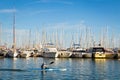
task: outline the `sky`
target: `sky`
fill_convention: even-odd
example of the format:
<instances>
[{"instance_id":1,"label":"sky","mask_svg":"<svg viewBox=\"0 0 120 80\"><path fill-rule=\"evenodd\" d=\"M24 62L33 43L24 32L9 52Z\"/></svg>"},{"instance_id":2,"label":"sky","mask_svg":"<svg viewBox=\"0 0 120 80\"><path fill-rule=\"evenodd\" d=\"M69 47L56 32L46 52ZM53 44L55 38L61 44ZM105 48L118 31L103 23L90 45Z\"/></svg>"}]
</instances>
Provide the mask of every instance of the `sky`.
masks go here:
<instances>
[{"instance_id":1,"label":"sky","mask_svg":"<svg viewBox=\"0 0 120 80\"><path fill-rule=\"evenodd\" d=\"M46 30L47 34L52 34L56 35L56 31L60 38L60 36L64 35L65 36L60 39L63 39L64 37L64 43L68 42L70 42L66 44L70 44L72 37L71 35L76 36L76 35L80 36L80 32L81 34L86 31L86 28L90 29L95 38L99 41L98 35L99 37L101 32L101 31L107 28L108 32L108 36L113 36L117 38L120 37L120 31L119 33L120 25L120 0L0 0L0 23L2 27L1 32L3 35L1 38L1 39L3 43L8 42L12 40L12 35L9 33L12 33L13 19L13 13L15 13L16 19L15 21L16 29L17 36L21 36L23 38L28 38L28 37L30 29L33 34L32 36L34 43L36 40L35 34L40 33L38 34L43 34L41 33ZM77 37L74 37L74 40L79 41ZM18 42L21 40L18 40L20 37L17 38ZM40 36L42 35L39 35L38 37Z\"/></svg>"}]
</instances>

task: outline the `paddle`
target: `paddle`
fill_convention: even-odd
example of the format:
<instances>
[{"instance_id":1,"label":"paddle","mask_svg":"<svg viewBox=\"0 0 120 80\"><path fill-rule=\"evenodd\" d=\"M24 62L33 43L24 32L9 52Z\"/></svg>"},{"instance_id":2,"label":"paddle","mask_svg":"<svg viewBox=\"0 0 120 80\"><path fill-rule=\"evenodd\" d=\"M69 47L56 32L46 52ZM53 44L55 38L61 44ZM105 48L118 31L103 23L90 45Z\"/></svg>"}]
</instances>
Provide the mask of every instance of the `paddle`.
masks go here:
<instances>
[{"instance_id":1,"label":"paddle","mask_svg":"<svg viewBox=\"0 0 120 80\"><path fill-rule=\"evenodd\" d=\"M53 64L55 62L53 61L48 64Z\"/></svg>"},{"instance_id":2,"label":"paddle","mask_svg":"<svg viewBox=\"0 0 120 80\"><path fill-rule=\"evenodd\" d=\"M55 62L53 61L51 62L47 65L44 63L41 65L41 69L47 69L49 65L53 64Z\"/></svg>"}]
</instances>

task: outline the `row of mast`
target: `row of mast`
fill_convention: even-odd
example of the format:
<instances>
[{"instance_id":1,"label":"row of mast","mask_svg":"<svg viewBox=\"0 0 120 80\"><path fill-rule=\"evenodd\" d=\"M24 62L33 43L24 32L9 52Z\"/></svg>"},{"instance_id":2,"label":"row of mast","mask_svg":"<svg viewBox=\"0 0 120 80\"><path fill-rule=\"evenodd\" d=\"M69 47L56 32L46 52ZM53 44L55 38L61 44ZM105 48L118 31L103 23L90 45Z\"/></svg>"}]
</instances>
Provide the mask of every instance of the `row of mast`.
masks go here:
<instances>
[{"instance_id":1,"label":"row of mast","mask_svg":"<svg viewBox=\"0 0 120 80\"><path fill-rule=\"evenodd\" d=\"M16 32L17 34L15 26L15 12L13 15L13 48L12 46L14 52L15 50L15 48L18 47L24 47L31 48L31 46L34 47L35 45L35 44L39 46L40 48L40 45L44 45L45 43L50 42L56 44L56 47L59 48L65 48L66 46L66 42L67 43L71 44L68 46L67 47L71 47L72 44L76 43L80 44L81 47L88 48L96 45L96 42L99 44L100 44L105 47L109 47L113 48L116 47L120 47L120 45L116 46L116 42L119 42L120 40L117 36L118 39L116 41L114 36L113 32L111 38L108 34L108 30L107 26L106 29L102 30L99 35L98 34L96 38L95 33L93 33L91 29L87 28L85 30L77 31L76 30L76 35L73 33L72 32L71 38L70 38L66 40L66 38L65 38L67 34L67 33L64 32L63 27L61 32L59 35L57 29L56 32L53 32L52 35L48 34L49 33L44 30L43 30L41 34L43 35L40 35L40 31L39 33L38 28L35 32L37 33L32 33L32 32L30 29L28 33L28 31L26 31L26 34L22 34L25 36L20 37L24 39L22 40L23 39L19 40L19 36L16 37ZM3 35L2 30L2 25L0 22L0 46L2 43L2 33ZM17 44L16 46L16 38L18 38L19 42L17 42L18 46ZM99 39L97 40L95 41L95 39ZM33 39L34 38L36 39ZM9 45L9 42L8 43Z\"/></svg>"}]
</instances>

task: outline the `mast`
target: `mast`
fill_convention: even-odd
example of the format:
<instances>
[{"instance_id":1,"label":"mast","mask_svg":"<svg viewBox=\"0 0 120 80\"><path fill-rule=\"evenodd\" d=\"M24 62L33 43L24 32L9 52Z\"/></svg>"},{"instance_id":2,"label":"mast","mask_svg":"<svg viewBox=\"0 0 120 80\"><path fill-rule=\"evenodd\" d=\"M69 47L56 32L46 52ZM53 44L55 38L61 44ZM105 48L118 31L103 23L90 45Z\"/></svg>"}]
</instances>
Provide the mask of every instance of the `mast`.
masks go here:
<instances>
[{"instance_id":1,"label":"mast","mask_svg":"<svg viewBox=\"0 0 120 80\"><path fill-rule=\"evenodd\" d=\"M13 13L13 52L15 52L16 45L16 41L15 32L15 13Z\"/></svg>"},{"instance_id":2,"label":"mast","mask_svg":"<svg viewBox=\"0 0 120 80\"><path fill-rule=\"evenodd\" d=\"M29 31L29 43L28 48L32 48L30 47L31 45L31 28Z\"/></svg>"},{"instance_id":3,"label":"mast","mask_svg":"<svg viewBox=\"0 0 120 80\"><path fill-rule=\"evenodd\" d=\"M56 30L56 48L58 48L58 30Z\"/></svg>"},{"instance_id":4,"label":"mast","mask_svg":"<svg viewBox=\"0 0 120 80\"><path fill-rule=\"evenodd\" d=\"M88 48L88 28L86 26L86 39L85 37L86 41L85 39L86 43L86 48Z\"/></svg>"},{"instance_id":5,"label":"mast","mask_svg":"<svg viewBox=\"0 0 120 80\"><path fill-rule=\"evenodd\" d=\"M62 27L62 30L60 42L60 48L64 49L62 48L66 47L63 45L65 44L63 40L64 36L63 29Z\"/></svg>"},{"instance_id":6,"label":"mast","mask_svg":"<svg viewBox=\"0 0 120 80\"><path fill-rule=\"evenodd\" d=\"M0 46L2 43L2 24L0 22Z\"/></svg>"}]
</instances>

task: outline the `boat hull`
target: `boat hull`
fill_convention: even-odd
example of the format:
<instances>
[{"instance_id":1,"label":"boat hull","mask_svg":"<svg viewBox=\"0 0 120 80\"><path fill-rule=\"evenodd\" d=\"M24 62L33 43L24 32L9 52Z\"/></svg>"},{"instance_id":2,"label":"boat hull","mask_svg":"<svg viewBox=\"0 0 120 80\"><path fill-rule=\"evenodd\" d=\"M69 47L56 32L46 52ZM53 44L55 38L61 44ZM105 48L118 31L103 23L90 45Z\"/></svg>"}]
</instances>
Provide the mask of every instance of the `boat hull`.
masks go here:
<instances>
[{"instance_id":1,"label":"boat hull","mask_svg":"<svg viewBox=\"0 0 120 80\"><path fill-rule=\"evenodd\" d=\"M92 57L95 58L103 58L110 59L117 58L117 54L111 53L105 53L101 54L99 53L95 53L97 54L93 54Z\"/></svg>"},{"instance_id":2,"label":"boat hull","mask_svg":"<svg viewBox=\"0 0 120 80\"><path fill-rule=\"evenodd\" d=\"M56 52L43 52L43 57L54 58L58 57L58 53Z\"/></svg>"},{"instance_id":3,"label":"boat hull","mask_svg":"<svg viewBox=\"0 0 120 80\"><path fill-rule=\"evenodd\" d=\"M78 52L72 52L72 55L69 57L74 58L82 58L82 53Z\"/></svg>"},{"instance_id":4,"label":"boat hull","mask_svg":"<svg viewBox=\"0 0 120 80\"><path fill-rule=\"evenodd\" d=\"M109 53L106 53L106 58L111 58L109 59L116 58L118 57L118 55L113 53L114 54L110 53L112 54Z\"/></svg>"},{"instance_id":5,"label":"boat hull","mask_svg":"<svg viewBox=\"0 0 120 80\"><path fill-rule=\"evenodd\" d=\"M96 58L106 58L106 55L103 53L95 53L91 55L93 56L91 57Z\"/></svg>"},{"instance_id":6,"label":"boat hull","mask_svg":"<svg viewBox=\"0 0 120 80\"><path fill-rule=\"evenodd\" d=\"M58 57L61 58L68 58L73 54L71 52L65 51L59 51L59 53Z\"/></svg>"},{"instance_id":7,"label":"boat hull","mask_svg":"<svg viewBox=\"0 0 120 80\"><path fill-rule=\"evenodd\" d=\"M19 53L15 52L9 51L6 56L12 58L16 58L17 57Z\"/></svg>"},{"instance_id":8,"label":"boat hull","mask_svg":"<svg viewBox=\"0 0 120 80\"><path fill-rule=\"evenodd\" d=\"M82 53L82 58L92 58L92 54L90 53Z\"/></svg>"}]
</instances>

